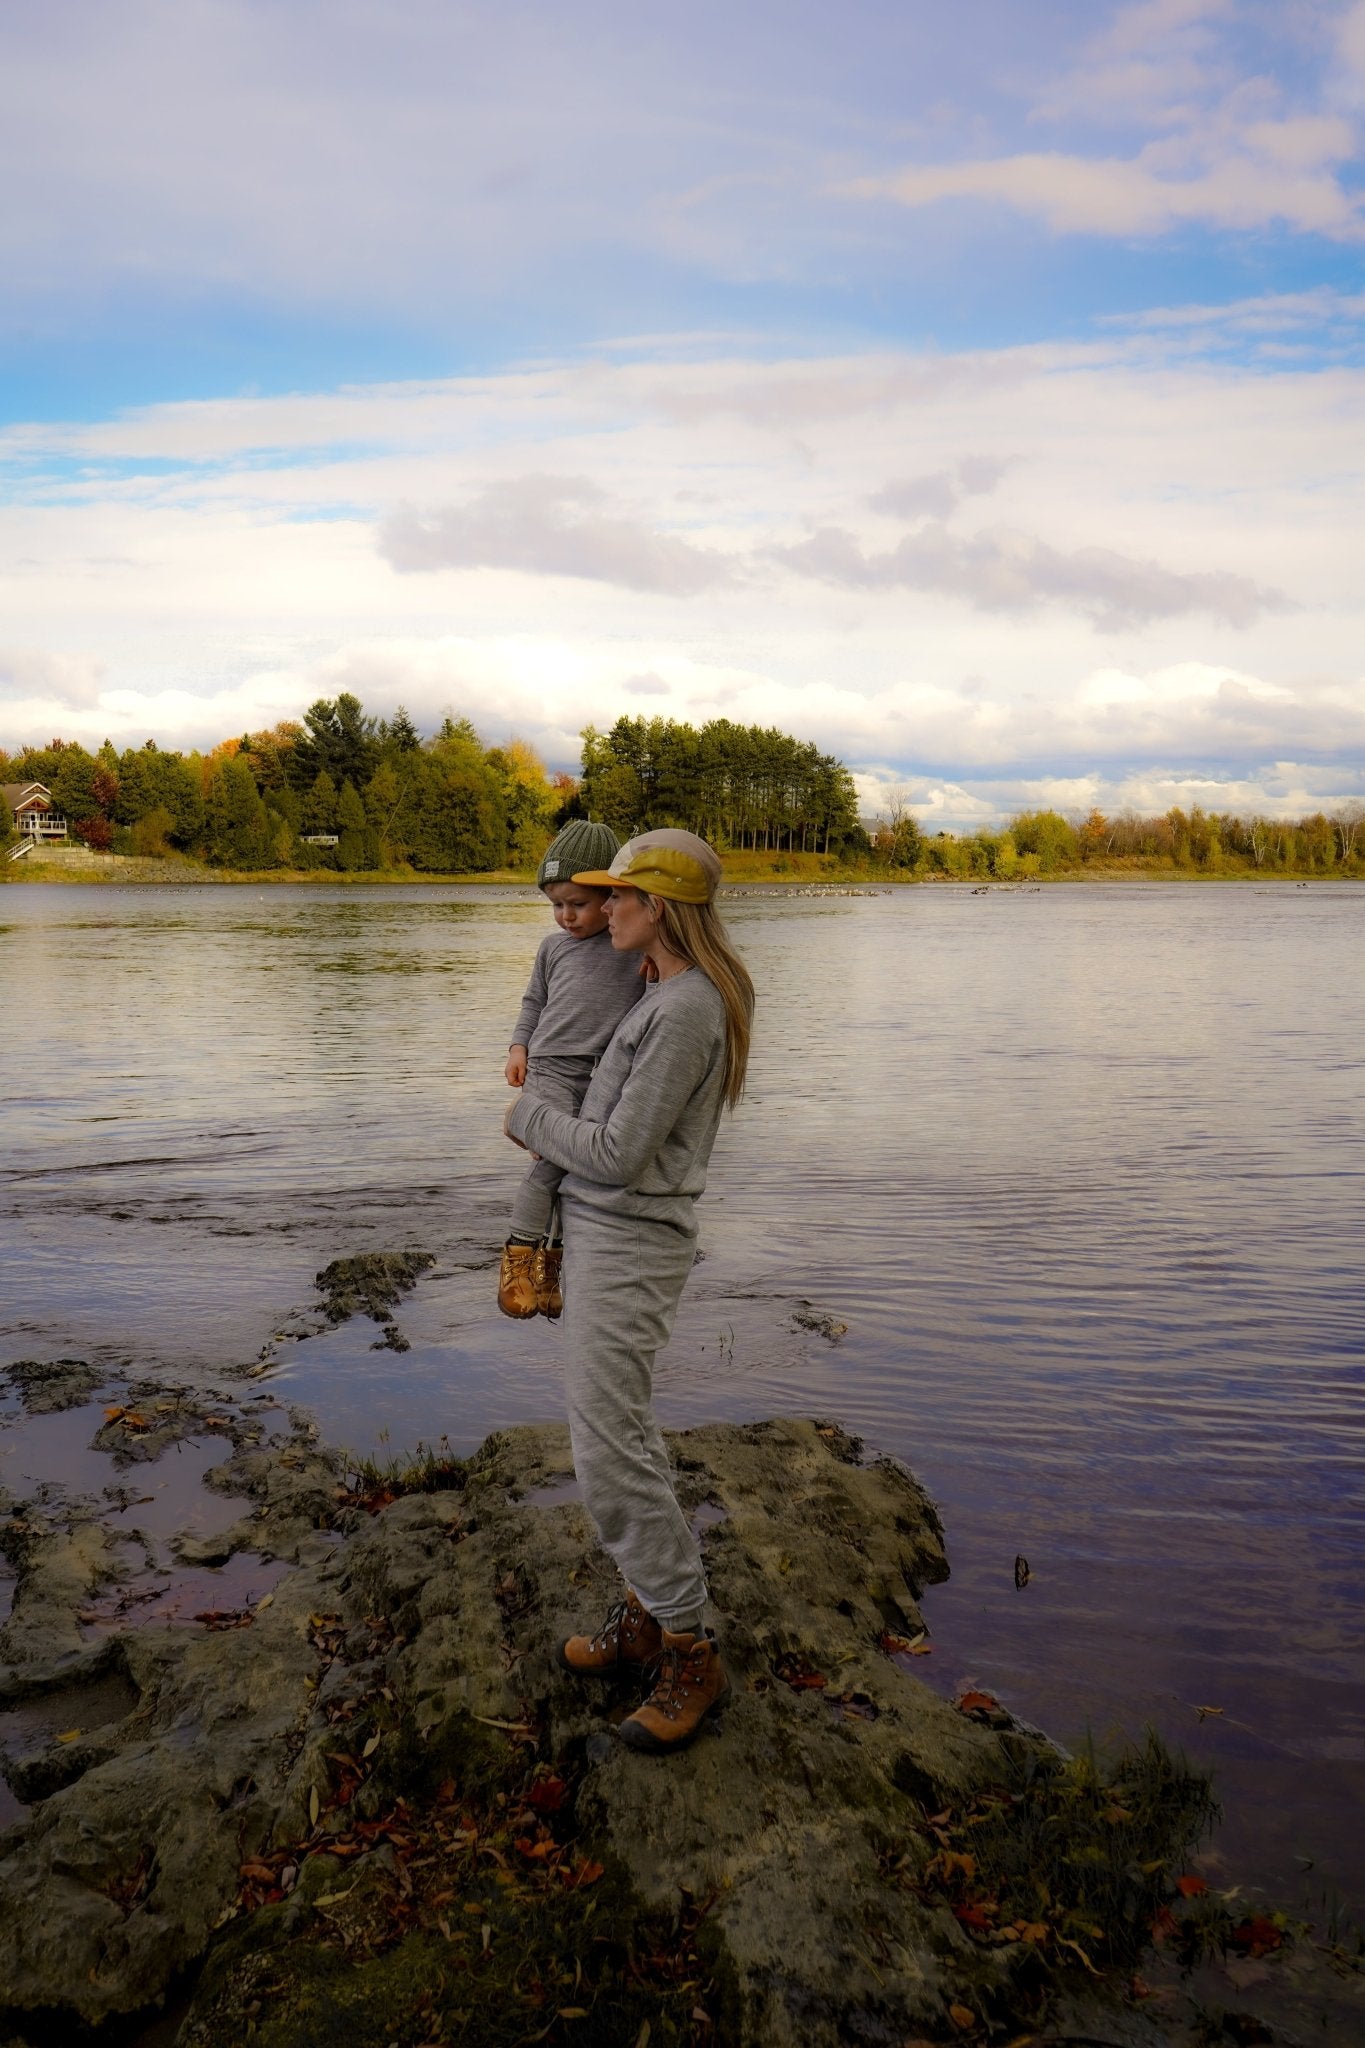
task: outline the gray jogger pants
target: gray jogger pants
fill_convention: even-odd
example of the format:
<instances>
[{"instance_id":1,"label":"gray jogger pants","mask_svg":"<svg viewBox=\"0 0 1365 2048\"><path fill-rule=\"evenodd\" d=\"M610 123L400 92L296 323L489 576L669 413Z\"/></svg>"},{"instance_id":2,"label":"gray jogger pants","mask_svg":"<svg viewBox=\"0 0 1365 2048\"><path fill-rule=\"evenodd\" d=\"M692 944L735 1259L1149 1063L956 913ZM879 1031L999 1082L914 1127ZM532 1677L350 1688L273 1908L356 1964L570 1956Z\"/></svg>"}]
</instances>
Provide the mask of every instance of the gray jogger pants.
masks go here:
<instances>
[{"instance_id":1,"label":"gray jogger pants","mask_svg":"<svg viewBox=\"0 0 1365 2048\"><path fill-rule=\"evenodd\" d=\"M669 1460L652 1406L653 1360L668 1340L682 1290L695 1258L693 1236L660 1222L604 1212L567 1197L561 1207L564 1230L565 1380L574 1468L600 1541L644 1606L670 1631L699 1629L707 1589L698 1548L675 1497Z\"/></svg>"},{"instance_id":2,"label":"gray jogger pants","mask_svg":"<svg viewBox=\"0 0 1365 2048\"><path fill-rule=\"evenodd\" d=\"M544 1158L531 1164L515 1196L509 1227L509 1236L538 1239L550 1235L553 1214L563 1170ZM592 1073L592 1059L528 1059L525 1090L559 1110L577 1116Z\"/></svg>"}]
</instances>

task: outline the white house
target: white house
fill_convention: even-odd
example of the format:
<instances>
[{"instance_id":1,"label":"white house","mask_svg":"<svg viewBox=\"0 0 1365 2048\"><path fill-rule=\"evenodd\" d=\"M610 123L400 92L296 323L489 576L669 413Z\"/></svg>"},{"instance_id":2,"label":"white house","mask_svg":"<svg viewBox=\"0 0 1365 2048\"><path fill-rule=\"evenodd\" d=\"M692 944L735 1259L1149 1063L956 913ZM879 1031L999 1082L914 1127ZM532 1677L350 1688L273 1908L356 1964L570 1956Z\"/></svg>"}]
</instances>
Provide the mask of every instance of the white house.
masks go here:
<instances>
[{"instance_id":1,"label":"white house","mask_svg":"<svg viewBox=\"0 0 1365 2048\"><path fill-rule=\"evenodd\" d=\"M50 841L65 841L68 836L67 819L55 811L50 792L39 782L0 784L0 793L14 817L15 828L20 837L20 849Z\"/></svg>"}]
</instances>

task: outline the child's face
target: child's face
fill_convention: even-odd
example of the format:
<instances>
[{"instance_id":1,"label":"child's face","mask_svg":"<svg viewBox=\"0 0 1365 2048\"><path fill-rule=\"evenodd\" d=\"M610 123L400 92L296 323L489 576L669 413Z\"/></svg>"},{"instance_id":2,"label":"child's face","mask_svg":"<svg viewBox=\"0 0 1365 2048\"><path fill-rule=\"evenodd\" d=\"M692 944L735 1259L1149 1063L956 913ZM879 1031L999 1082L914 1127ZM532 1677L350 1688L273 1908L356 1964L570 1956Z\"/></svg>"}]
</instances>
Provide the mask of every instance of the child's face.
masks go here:
<instances>
[{"instance_id":1,"label":"child's face","mask_svg":"<svg viewBox=\"0 0 1365 2048\"><path fill-rule=\"evenodd\" d=\"M608 892L570 881L565 883L547 884L544 891L552 906L557 925L573 938L582 939L595 935L605 929L607 924L606 907Z\"/></svg>"}]
</instances>

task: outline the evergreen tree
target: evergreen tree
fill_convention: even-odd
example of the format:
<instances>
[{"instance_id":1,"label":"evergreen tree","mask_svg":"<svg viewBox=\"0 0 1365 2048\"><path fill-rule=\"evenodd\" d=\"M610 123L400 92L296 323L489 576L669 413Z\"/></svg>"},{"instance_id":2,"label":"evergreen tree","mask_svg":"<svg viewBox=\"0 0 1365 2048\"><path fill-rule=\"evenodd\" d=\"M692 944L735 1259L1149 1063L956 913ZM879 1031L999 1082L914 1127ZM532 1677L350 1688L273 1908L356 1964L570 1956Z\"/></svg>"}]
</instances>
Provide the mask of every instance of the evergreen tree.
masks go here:
<instances>
[{"instance_id":1,"label":"evergreen tree","mask_svg":"<svg viewBox=\"0 0 1365 2048\"><path fill-rule=\"evenodd\" d=\"M368 779L377 761L379 749L375 720L364 713L360 699L345 691L334 701L319 698L306 712L303 726L286 759L286 770L292 786L301 791L313 784L319 772L326 772L338 788L347 779L360 788Z\"/></svg>"},{"instance_id":2,"label":"evergreen tree","mask_svg":"<svg viewBox=\"0 0 1365 2048\"><path fill-rule=\"evenodd\" d=\"M373 870L379 866L377 837L368 822L363 802L353 783L348 779L343 783L336 809L337 826L340 836L337 851L337 865L344 871L352 872Z\"/></svg>"},{"instance_id":3,"label":"evergreen tree","mask_svg":"<svg viewBox=\"0 0 1365 2048\"><path fill-rule=\"evenodd\" d=\"M329 774L321 769L301 802L301 822L303 833L330 833L337 830L337 790Z\"/></svg>"}]
</instances>

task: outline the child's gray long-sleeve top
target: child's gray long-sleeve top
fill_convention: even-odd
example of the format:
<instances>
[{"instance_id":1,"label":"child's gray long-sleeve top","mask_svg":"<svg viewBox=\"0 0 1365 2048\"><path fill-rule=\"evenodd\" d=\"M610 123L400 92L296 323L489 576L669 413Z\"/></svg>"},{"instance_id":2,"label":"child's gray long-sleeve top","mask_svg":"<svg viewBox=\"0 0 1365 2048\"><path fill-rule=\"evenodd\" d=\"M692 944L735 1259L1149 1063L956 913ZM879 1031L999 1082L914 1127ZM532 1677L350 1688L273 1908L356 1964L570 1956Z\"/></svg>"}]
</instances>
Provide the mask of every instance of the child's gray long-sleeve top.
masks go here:
<instances>
[{"instance_id":1,"label":"child's gray long-sleeve top","mask_svg":"<svg viewBox=\"0 0 1365 2048\"><path fill-rule=\"evenodd\" d=\"M557 928L545 937L539 948L510 1043L526 1046L535 1059L595 1059L606 1047L615 1029L643 992L639 954L614 951L608 930L578 939Z\"/></svg>"},{"instance_id":2,"label":"child's gray long-sleeve top","mask_svg":"<svg viewBox=\"0 0 1365 2048\"><path fill-rule=\"evenodd\" d=\"M523 1093L513 1106L507 1128L529 1149L566 1170L561 1192L592 1207L662 1221L688 1232L695 1231L695 1201L702 1191L723 1102L726 1040L725 1004L713 983L695 967L652 986L621 1023L594 1073L577 1119Z\"/></svg>"}]
</instances>

